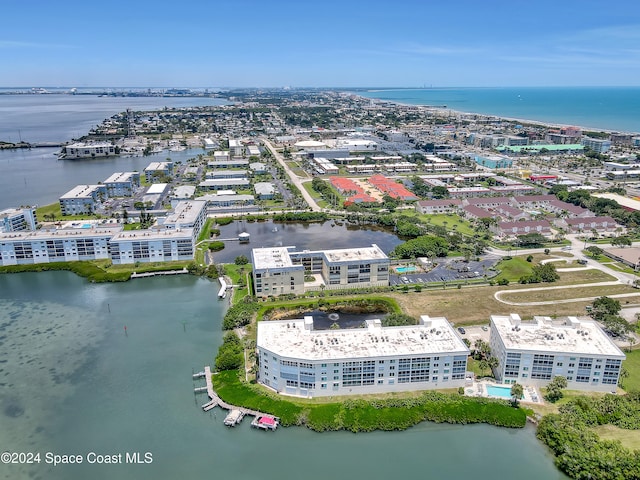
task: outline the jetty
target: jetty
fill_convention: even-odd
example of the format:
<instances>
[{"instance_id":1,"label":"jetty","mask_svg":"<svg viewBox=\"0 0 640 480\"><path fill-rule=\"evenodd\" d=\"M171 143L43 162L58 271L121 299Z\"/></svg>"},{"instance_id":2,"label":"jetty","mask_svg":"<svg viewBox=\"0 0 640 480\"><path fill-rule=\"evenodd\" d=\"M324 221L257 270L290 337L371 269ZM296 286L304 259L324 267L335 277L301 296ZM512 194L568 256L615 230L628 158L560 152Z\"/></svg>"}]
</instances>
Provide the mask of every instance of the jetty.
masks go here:
<instances>
[{"instance_id":1,"label":"jetty","mask_svg":"<svg viewBox=\"0 0 640 480\"><path fill-rule=\"evenodd\" d=\"M279 418L272 415L249 409L232 405L223 401L214 391L211 377L212 373L209 366L205 366L203 371L193 375L193 379L205 377L206 387L198 387L194 389L194 393L207 392L210 401L202 405L203 411L208 411L217 406L229 412L224 421L225 425L232 427L240 423L244 416L250 416L254 417L251 426L258 429L275 431L280 423Z\"/></svg>"},{"instance_id":2,"label":"jetty","mask_svg":"<svg viewBox=\"0 0 640 480\"><path fill-rule=\"evenodd\" d=\"M179 270L174 270L160 271L140 273L132 272L130 279L137 278L141 278L157 276L162 275L169 275L188 274L188 269L184 268Z\"/></svg>"}]
</instances>

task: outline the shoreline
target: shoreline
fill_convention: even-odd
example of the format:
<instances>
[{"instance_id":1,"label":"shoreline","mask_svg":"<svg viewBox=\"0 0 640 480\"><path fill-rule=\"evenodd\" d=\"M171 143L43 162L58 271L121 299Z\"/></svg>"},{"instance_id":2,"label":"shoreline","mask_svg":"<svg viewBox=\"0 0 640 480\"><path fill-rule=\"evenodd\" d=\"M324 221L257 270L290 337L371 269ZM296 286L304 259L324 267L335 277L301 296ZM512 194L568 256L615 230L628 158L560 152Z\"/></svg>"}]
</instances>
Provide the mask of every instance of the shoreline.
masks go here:
<instances>
[{"instance_id":1,"label":"shoreline","mask_svg":"<svg viewBox=\"0 0 640 480\"><path fill-rule=\"evenodd\" d=\"M396 100L364 96L363 93L373 93L380 92L399 91L404 89L386 89L382 90L368 90L365 92L349 92L357 97L378 103L386 103L408 107L421 107L441 114L470 115L474 115L488 119L492 118L504 121L522 123L542 127L558 128L561 127L575 127L579 128L583 131L594 131L608 133L618 133L625 134L640 135L640 131L602 128L598 127L589 127L581 125L566 123L549 122L545 121L506 116L498 114L492 114L476 112L457 110L450 108L442 108L442 106L417 103L409 103ZM426 90L424 89L405 89L408 90ZM485 87L489 89L495 87Z\"/></svg>"}]
</instances>

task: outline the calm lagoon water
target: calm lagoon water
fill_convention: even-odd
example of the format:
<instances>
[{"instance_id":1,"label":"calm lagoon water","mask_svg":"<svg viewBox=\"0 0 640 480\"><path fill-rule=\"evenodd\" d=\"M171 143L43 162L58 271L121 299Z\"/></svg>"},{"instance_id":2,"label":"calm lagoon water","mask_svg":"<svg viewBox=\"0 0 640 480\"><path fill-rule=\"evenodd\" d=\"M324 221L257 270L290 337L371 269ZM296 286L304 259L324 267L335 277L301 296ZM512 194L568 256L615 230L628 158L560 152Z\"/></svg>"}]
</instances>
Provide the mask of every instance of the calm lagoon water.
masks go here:
<instances>
[{"instance_id":1,"label":"calm lagoon water","mask_svg":"<svg viewBox=\"0 0 640 480\"><path fill-rule=\"evenodd\" d=\"M46 142L65 142L86 134L92 128L113 115L125 111L129 108L133 110L152 110L167 107L179 107L221 105L229 103L222 99L198 97L101 97L94 95L78 95L51 94L47 95L0 95L0 141L18 142L20 139L31 143Z\"/></svg>"},{"instance_id":2,"label":"calm lagoon water","mask_svg":"<svg viewBox=\"0 0 640 480\"><path fill-rule=\"evenodd\" d=\"M272 432L252 431L247 420L233 430L223 426L224 413L217 409L205 414L199 407L205 398L193 396L192 370L211 363L222 336L220 327L225 305L216 299L217 283L188 276L142 279L120 284L90 284L68 272L44 272L35 274L0 275L0 450L66 454L152 452L153 463L146 465L80 465L55 467L43 464L31 466L0 465L0 479L118 479L155 480L181 478L284 479L304 477L313 480L327 477L381 479L404 477L494 479L498 471L500 477L526 479L561 479L548 453L536 439L532 428L509 430L484 425L464 426L424 423L404 432L356 434L341 432L318 434L297 426Z\"/></svg>"},{"instance_id":3,"label":"calm lagoon water","mask_svg":"<svg viewBox=\"0 0 640 480\"><path fill-rule=\"evenodd\" d=\"M103 181L116 171L143 171L148 164L155 161L165 161L168 157L175 161L185 161L206 151L202 149L190 149L179 152L166 151L148 156L103 158L80 160L57 160L58 148L37 148L29 150L0 150L0 209L25 205L46 205L56 202L60 196L79 184L94 184Z\"/></svg>"},{"instance_id":4,"label":"calm lagoon water","mask_svg":"<svg viewBox=\"0 0 640 480\"><path fill-rule=\"evenodd\" d=\"M237 238L240 233L246 232L251 235L249 243L240 243L236 241L227 241L222 251L214 253L214 262L219 263L232 263L237 256L244 255L250 258L252 248L256 248L280 246L294 246L297 251L304 250L312 250L366 247L376 244L387 254L396 246L404 242L395 235L385 230L373 227L369 228L350 226L330 221L319 223L286 223L269 221L261 222L248 222L244 220L237 220L228 225L220 227L220 239Z\"/></svg>"}]
</instances>

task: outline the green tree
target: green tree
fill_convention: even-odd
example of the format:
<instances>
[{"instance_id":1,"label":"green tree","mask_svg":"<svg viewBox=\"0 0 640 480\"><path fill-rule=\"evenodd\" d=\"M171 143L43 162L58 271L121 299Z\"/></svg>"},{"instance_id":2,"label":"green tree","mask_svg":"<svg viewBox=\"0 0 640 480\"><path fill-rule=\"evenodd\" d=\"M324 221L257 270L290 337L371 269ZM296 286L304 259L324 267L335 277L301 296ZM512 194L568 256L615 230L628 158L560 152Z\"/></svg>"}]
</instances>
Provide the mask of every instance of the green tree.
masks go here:
<instances>
[{"instance_id":1,"label":"green tree","mask_svg":"<svg viewBox=\"0 0 640 480\"><path fill-rule=\"evenodd\" d=\"M630 238L625 236L619 236L621 237L616 237L611 240L611 245L623 247L632 245L632 242Z\"/></svg>"},{"instance_id":2,"label":"green tree","mask_svg":"<svg viewBox=\"0 0 640 480\"><path fill-rule=\"evenodd\" d=\"M627 320L620 316L616 315L605 315L601 320L605 331L609 333L615 337L626 337L627 334L633 330L632 326Z\"/></svg>"},{"instance_id":3,"label":"green tree","mask_svg":"<svg viewBox=\"0 0 640 480\"><path fill-rule=\"evenodd\" d=\"M546 393L545 398L548 402L554 403L563 397L563 393L562 390L567 387L567 379L563 376L555 376L552 381L548 384Z\"/></svg>"},{"instance_id":4,"label":"green tree","mask_svg":"<svg viewBox=\"0 0 640 480\"><path fill-rule=\"evenodd\" d=\"M517 408L519 400L523 397L524 391L523 386L517 383L514 383L511 388L510 394L511 394L513 406Z\"/></svg>"},{"instance_id":5,"label":"green tree","mask_svg":"<svg viewBox=\"0 0 640 480\"><path fill-rule=\"evenodd\" d=\"M591 258L596 258L603 254L603 250L599 247L595 246L590 246L586 248L586 251L593 257Z\"/></svg>"},{"instance_id":6,"label":"green tree","mask_svg":"<svg viewBox=\"0 0 640 480\"><path fill-rule=\"evenodd\" d=\"M446 198L449 196L449 192L446 187L442 186L436 186L432 188L432 190L433 198L438 199Z\"/></svg>"},{"instance_id":7,"label":"green tree","mask_svg":"<svg viewBox=\"0 0 640 480\"><path fill-rule=\"evenodd\" d=\"M592 308L591 315L595 320L602 321L606 315L613 316L618 315L621 309L621 305L619 301L605 296L603 296L596 299L592 304Z\"/></svg>"},{"instance_id":8,"label":"green tree","mask_svg":"<svg viewBox=\"0 0 640 480\"><path fill-rule=\"evenodd\" d=\"M234 263L237 265L245 265L249 263L249 259L244 255L240 255L235 258Z\"/></svg>"},{"instance_id":9,"label":"green tree","mask_svg":"<svg viewBox=\"0 0 640 480\"><path fill-rule=\"evenodd\" d=\"M430 235L424 235L408 241L398 246L392 251L392 255L401 258L408 258L425 257L430 252L436 256L443 257L447 255L449 248L449 242L443 238Z\"/></svg>"}]
</instances>

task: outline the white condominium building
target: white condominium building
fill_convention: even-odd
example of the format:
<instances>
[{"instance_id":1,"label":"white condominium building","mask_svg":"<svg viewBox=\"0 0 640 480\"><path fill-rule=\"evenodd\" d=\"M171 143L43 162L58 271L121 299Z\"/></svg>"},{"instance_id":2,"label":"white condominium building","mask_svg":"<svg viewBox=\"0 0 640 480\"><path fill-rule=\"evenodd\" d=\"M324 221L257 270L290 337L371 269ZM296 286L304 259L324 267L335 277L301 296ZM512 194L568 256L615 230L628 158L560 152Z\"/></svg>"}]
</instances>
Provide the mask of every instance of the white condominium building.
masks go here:
<instances>
[{"instance_id":1,"label":"white condominium building","mask_svg":"<svg viewBox=\"0 0 640 480\"><path fill-rule=\"evenodd\" d=\"M565 322L554 321L549 317L535 317L532 322L523 322L516 313L508 316L491 315L490 347L493 355L499 359L499 365L495 371L496 379L505 383L515 383L545 386L556 376L566 376L569 389L605 391L615 391L619 378L622 361L626 358L621 351L602 330L595 321L582 321L570 316Z\"/></svg>"},{"instance_id":2,"label":"white condominium building","mask_svg":"<svg viewBox=\"0 0 640 480\"><path fill-rule=\"evenodd\" d=\"M106 143L75 143L68 145L62 149L60 157L68 159L83 158L104 157L113 156L118 154L118 148L112 144Z\"/></svg>"},{"instance_id":3,"label":"white condominium building","mask_svg":"<svg viewBox=\"0 0 640 480\"><path fill-rule=\"evenodd\" d=\"M339 395L351 395L460 387L464 385L467 361L469 350L445 318L433 318L423 315L419 325L390 327L383 327L380 320L370 320L366 322L366 328L314 330L312 317L296 320L263 321L258 323L257 350L259 367L258 382L282 394L309 397Z\"/></svg>"},{"instance_id":4,"label":"white condominium building","mask_svg":"<svg viewBox=\"0 0 640 480\"><path fill-rule=\"evenodd\" d=\"M11 232L27 230L35 230L37 223L35 208L27 207L18 209L13 208L2 210L0 212L0 232Z\"/></svg>"},{"instance_id":5,"label":"white condominium building","mask_svg":"<svg viewBox=\"0 0 640 480\"><path fill-rule=\"evenodd\" d=\"M125 231L119 232L109 240L110 254L113 264L123 264L175 261L192 259L194 255L194 239L192 229L168 229L164 230L152 229L153 230Z\"/></svg>"},{"instance_id":6,"label":"white condominium building","mask_svg":"<svg viewBox=\"0 0 640 480\"><path fill-rule=\"evenodd\" d=\"M12 265L104 259L109 259L109 240L120 231L122 227L112 228L62 229L29 231L0 234L0 266Z\"/></svg>"},{"instance_id":7,"label":"white condominium building","mask_svg":"<svg viewBox=\"0 0 640 480\"><path fill-rule=\"evenodd\" d=\"M207 202L200 200L189 200L187 201L181 201L177 203L173 211L163 220L162 225L168 229L192 229L194 238L197 238L207 218Z\"/></svg>"},{"instance_id":8,"label":"white condominium building","mask_svg":"<svg viewBox=\"0 0 640 480\"><path fill-rule=\"evenodd\" d=\"M96 205L103 202L108 196L106 185L79 185L74 188L59 198L62 215L77 215L90 214L94 213Z\"/></svg>"},{"instance_id":9,"label":"white condominium building","mask_svg":"<svg viewBox=\"0 0 640 480\"><path fill-rule=\"evenodd\" d=\"M168 176L172 175L173 169L173 162L151 162L144 170L145 178L147 182L151 183L155 177L163 175Z\"/></svg>"},{"instance_id":10,"label":"white condominium building","mask_svg":"<svg viewBox=\"0 0 640 480\"><path fill-rule=\"evenodd\" d=\"M305 272L316 275L316 281L309 285L309 289L348 289L389 285L389 258L376 244L369 247L316 251L308 251L294 252L295 247L277 247L253 249L252 258L255 293L257 297L275 296L288 293L300 294L305 292L304 278Z\"/></svg>"},{"instance_id":11,"label":"white condominium building","mask_svg":"<svg viewBox=\"0 0 640 480\"><path fill-rule=\"evenodd\" d=\"M139 172L116 172L103 182L107 189L107 193L109 197L129 197L133 195L135 188L140 186L140 176Z\"/></svg>"},{"instance_id":12,"label":"white condominium building","mask_svg":"<svg viewBox=\"0 0 640 480\"><path fill-rule=\"evenodd\" d=\"M278 296L284 294L304 294L304 267L300 264L294 265L289 254L296 247L271 247L269 248L257 248L252 250L253 275L255 294L258 297Z\"/></svg>"}]
</instances>

